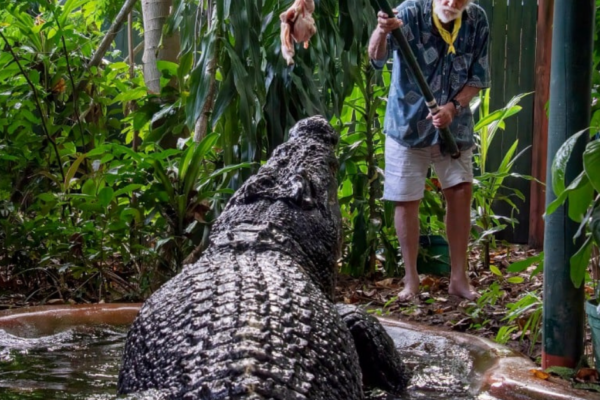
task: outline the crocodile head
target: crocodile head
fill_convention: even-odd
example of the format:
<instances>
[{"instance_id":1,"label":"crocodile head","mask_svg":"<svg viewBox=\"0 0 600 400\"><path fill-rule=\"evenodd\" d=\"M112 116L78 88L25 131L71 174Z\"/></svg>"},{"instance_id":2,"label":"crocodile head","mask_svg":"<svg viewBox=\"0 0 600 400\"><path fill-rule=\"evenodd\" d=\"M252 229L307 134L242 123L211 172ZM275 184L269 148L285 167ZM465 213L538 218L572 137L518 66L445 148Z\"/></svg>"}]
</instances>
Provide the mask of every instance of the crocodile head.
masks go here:
<instances>
[{"instance_id":1,"label":"crocodile head","mask_svg":"<svg viewBox=\"0 0 600 400\"><path fill-rule=\"evenodd\" d=\"M251 246L258 250L278 248L291 255L328 297L332 298L336 265L341 249L341 219L337 195L337 185L336 174L339 166L334 151L339 137L326 119L320 116L314 116L298 122L289 132L289 140L276 148L268 162L236 192L215 224L211 237L212 244L217 248L236 246L241 249Z\"/></svg>"}]
</instances>

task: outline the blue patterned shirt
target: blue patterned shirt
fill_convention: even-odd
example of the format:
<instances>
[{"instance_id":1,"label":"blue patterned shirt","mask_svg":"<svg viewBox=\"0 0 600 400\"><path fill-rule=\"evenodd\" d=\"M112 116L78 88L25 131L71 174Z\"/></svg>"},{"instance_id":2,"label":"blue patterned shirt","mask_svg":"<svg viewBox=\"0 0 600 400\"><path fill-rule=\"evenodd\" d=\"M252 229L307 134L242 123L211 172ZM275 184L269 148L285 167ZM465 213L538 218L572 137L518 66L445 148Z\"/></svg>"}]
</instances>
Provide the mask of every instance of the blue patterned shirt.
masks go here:
<instances>
[{"instance_id":1,"label":"blue patterned shirt","mask_svg":"<svg viewBox=\"0 0 600 400\"><path fill-rule=\"evenodd\" d=\"M402 30L439 105L444 105L451 100L466 86L485 88L490 86L490 76L488 58L489 25L484 10L479 6L472 3L468 5L462 16L462 24L455 42L456 54L448 53L448 44L443 41L432 21L432 0L407 0L397 7L399 17L404 23ZM411 75L406 63L400 62L401 57L396 40L388 35L388 53L385 59L370 61L375 68L382 69L393 53L393 64L391 86L389 92L384 127L384 132L404 146L421 148L437 144L440 140L440 135L430 119L426 118L429 113L425 100L415 80ZM455 117L449 128L455 138L460 149L464 150L473 146L473 116L469 107L465 107L461 113Z\"/></svg>"}]
</instances>

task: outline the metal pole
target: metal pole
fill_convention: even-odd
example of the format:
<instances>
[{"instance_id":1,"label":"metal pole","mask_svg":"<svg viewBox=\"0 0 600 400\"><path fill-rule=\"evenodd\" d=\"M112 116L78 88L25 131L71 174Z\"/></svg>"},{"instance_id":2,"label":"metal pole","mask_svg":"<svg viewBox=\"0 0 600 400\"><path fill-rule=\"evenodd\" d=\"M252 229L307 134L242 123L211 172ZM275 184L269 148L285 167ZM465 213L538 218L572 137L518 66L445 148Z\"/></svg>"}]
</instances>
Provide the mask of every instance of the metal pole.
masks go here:
<instances>
[{"instance_id":1,"label":"metal pole","mask_svg":"<svg viewBox=\"0 0 600 400\"><path fill-rule=\"evenodd\" d=\"M408 69L414 77L425 99L427 105L432 115L437 114L440 110L431 90L425 79L423 74L406 38L400 28L390 32L398 43L403 60L407 63ZM442 141L445 145L447 150L451 157L455 159L460 157L460 152L453 136L448 128L439 129ZM394 11L386 0L376 0L381 10L387 14L389 19L394 17Z\"/></svg>"},{"instance_id":2,"label":"metal pole","mask_svg":"<svg viewBox=\"0 0 600 400\"><path fill-rule=\"evenodd\" d=\"M555 0L551 72L547 176L546 204L550 204L556 197L551 187L551 165L553 157L567 138L590 125L592 50L594 34L595 0ZM546 218L544 247L545 251L544 265L543 344L542 364L543 368L555 366L575 367L583 354L584 322L584 296L583 285L578 290L574 287L570 277L570 258L583 243L572 241L578 227L577 223L569 219L566 205ZM566 186L582 171L582 156L585 144L583 139L574 150L566 172Z\"/></svg>"}]
</instances>

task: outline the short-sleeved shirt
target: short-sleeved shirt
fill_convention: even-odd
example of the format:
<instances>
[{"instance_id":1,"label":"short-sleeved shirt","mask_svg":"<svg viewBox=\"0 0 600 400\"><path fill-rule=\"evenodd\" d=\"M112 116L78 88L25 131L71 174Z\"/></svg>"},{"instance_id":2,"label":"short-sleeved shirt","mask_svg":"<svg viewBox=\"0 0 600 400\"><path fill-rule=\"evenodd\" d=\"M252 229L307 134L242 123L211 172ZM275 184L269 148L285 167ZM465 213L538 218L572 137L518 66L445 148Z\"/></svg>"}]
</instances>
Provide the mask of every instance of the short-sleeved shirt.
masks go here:
<instances>
[{"instance_id":1,"label":"short-sleeved shirt","mask_svg":"<svg viewBox=\"0 0 600 400\"><path fill-rule=\"evenodd\" d=\"M485 12L480 6L470 3L462 14L462 22L457 38L454 43L456 54L448 52L448 45L440 36L432 21L432 0L408 0L397 7L399 17L403 22L402 30L439 105L444 105L451 100L466 86L485 88L490 86L490 76L488 58L489 26ZM390 34L388 38L388 54L384 60L370 60L375 68L381 69L393 54L393 64L391 86L389 92L384 127L384 132L404 146L420 148L434 145L440 142L440 134L427 117L429 112L419 87L402 59L397 42ZM466 106L461 113L456 116L449 127L461 151L470 148L474 145L473 128L474 124L471 110Z\"/></svg>"}]
</instances>

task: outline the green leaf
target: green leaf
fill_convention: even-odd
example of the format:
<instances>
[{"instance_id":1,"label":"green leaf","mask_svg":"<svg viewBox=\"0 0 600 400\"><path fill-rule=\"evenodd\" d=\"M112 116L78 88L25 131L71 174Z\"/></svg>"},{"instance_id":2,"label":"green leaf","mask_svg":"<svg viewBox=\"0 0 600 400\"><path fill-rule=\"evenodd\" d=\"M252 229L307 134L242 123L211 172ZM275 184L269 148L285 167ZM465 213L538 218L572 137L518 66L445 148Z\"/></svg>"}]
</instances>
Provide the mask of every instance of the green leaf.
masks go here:
<instances>
[{"instance_id":1,"label":"green leaf","mask_svg":"<svg viewBox=\"0 0 600 400\"><path fill-rule=\"evenodd\" d=\"M106 207L109 205L112 200L114 196L114 190L110 187L103 187L98 194L98 202L101 206Z\"/></svg>"},{"instance_id":2,"label":"green leaf","mask_svg":"<svg viewBox=\"0 0 600 400\"><path fill-rule=\"evenodd\" d=\"M512 263L507 269L508 272L515 273L521 272L525 270L534 264L543 261L544 257L544 253L542 252L537 255Z\"/></svg>"},{"instance_id":3,"label":"green leaf","mask_svg":"<svg viewBox=\"0 0 600 400\"><path fill-rule=\"evenodd\" d=\"M501 277L503 276L502 272L498 269L499 268L493 265L490 265L490 270L493 274Z\"/></svg>"},{"instance_id":4,"label":"green leaf","mask_svg":"<svg viewBox=\"0 0 600 400\"><path fill-rule=\"evenodd\" d=\"M573 376L575 375L576 371L577 370L566 367L555 366L547 368L543 371L551 374L555 374L567 381L570 381Z\"/></svg>"},{"instance_id":5,"label":"green leaf","mask_svg":"<svg viewBox=\"0 0 600 400\"><path fill-rule=\"evenodd\" d=\"M208 35L203 40L201 46L201 58L190 74L190 93L186 103L186 123L191 130L199 117L206 102L209 88L209 82L211 78L207 71L208 64L215 51L215 35Z\"/></svg>"},{"instance_id":6,"label":"green leaf","mask_svg":"<svg viewBox=\"0 0 600 400\"><path fill-rule=\"evenodd\" d=\"M174 193L175 195L175 190L161 163L158 161L154 161L153 166L158 179L163 185L167 193L170 200L173 199Z\"/></svg>"},{"instance_id":7,"label":"green leaf","mask_svg":"<svg viewBox=\"0 0 600 400\"><path fill-rule=\"evenodd\" d=\"M20 70L16 64L15 65L11 65L0 70L0 82L4 81L8 78L13 78L20 74Z\"/></svg>"},{"instance_id":8,"label":"green leaf","mask_svg":"<svg viewBox=\"0 0 600 400\"><path fill-rule=\"evenodd\" d=\"M516 139L505 155L497 171L496 178L492 186L491 190L490 197L495 198L498 190L500 189L505 178L500 174L508 174L511 168L514 163L513 156L517 149L519 141Z\"/></svg>"},{"instance_id":9,"label":"green leaf","mask_svg":"<svg viewBox=\"0 0 600 400\"><path fill-rule=\"evenodd\" d=\"M63 191L68 192L70 185L70 183L72 179L77 171L82 161L86 158L86 154L82 154L76 159L68 170L66 175L65 176Z\"/></svg>"},{"instance_id":10,"label":"green leaf","mask_svg":"<svg viewBox=\"0 0 600 400\"><path fill-rule=\"evenodd\" d=\"M575 191L579 188L589 183L587 176L583 172L573 180L569 186L569 187L562 191L562 193L552 202L548 205L546 210L545 215L549 215L555 212L567 199L572 191Z\"/></svg>"},{"instance_id":11,"label":"green leaf","mask_svg":"<svg viewBox=\"0 0 600 400\"><path fill-rule=\"evenodd\" d=\"M587 144L586 148L583 154L584 171L585 171L590 181L596 192L600 192L600 140L596 139Z\"/></svg>"},{"instance_id":12,"label":"green leaf","mask_svg":"<svg viewBox=\"0 0 600 400\"><path fill-rule=\"evenodd\" d=\"M78 204L74 204L75 208L79 209L80 210L95 213L100 213L104 211L103 207L100 204L96 203L87 202L83 202Z\"/></svg>"},{"instance_id":13,"label":"green leaf","mask_svg":"<svg viewBox=\"0 0 600 400\"><path fill-rule=\"evenodd\" d=\"M7 51L0 53L0 68L5 68L7 64L11 63L13 60L13 56Z\"/></svg>"},{"instance_id":14,"label":"green leaf","mask_svg":"<svg viewBox=\"0 0 600 400\"><path fill-rule=\"evenodd\" d=\"M109 231L114 233L123 231L128 230L128 227L125 221L119 220L111 223L110 223L109 227Z\"/></svg>"},{"instance_id":15,"label":"green leaf","mask_svg":"<svg viewBox=\"0 0 600 400\"><path fill-rule=\"evenodd\" d=\"M61 19L61 25L64 25L65 21L68 17L71 12L77 8L81 7L86 4L89 0L67 0L64 4L62 8L61 14L59 16Z\"/></svg>"},{"instance_id":16,"label":"green leaf","mask_svg":"<svg viewBox=\"0 0 600 400\"><path fill-rule=\"evenodd\" d=\"M212 179L216 177L233 171L237 171L242 169L245 168L250 168L255 164L253 163L246 162L238 164L226 166L215 171L208 177Z\"/></svg>"},{"instance_id":17,"label":"green leaf","mask_svg":"<svg viewBox=\"0 0 600 400\"><path fill-rule=\"evenodd\" d=\"M100 155L104 155L106 152L110 150L110 145L102 145L95 148L87 153L87 157L90 158L94 156Z\"/></svg>"},{"instance_id":18,"label":"green leaf","mask_svg":"<svg viewBox=\"0 0 600 400\"><path fill-rule=\"evenodd\" d=\"M47 193L42 193L36 197L39 199L45 202L52 202L56 201L56 196L55 194L50 192L45 192Z\"/></svg>"},{"instance_id":19,"label":"green leaf","mask_svg":"<svg viewBox=\"0 0 600 400\"><path fill-rule=\"evenodd\" d=\"M593 201L594 190L586 176L586 183L571 191L568 191L568 214L571 219L577 222L582 222L584 216L587 212Z\"/></svg>"},{"instance_id":20,"label":"green leaf","mask_svg":"<svg viewBox=\"0 0 600 400\"><path fill-rule=\"evenodd\" d=\"M237 93L235 86L235 80L232 72L230 72L221 84L215 102L213 110L212 121L212 125L218 120L233 101Z\"/></svg>"},{"instance_id":21,"label":"green leaf","mask_svg":"<svg viewBox=\"0 0 600 400\"><path fill-rule=\"evenodd\" d=\"M167 237L169 238L164 238L157 241L155 248L156 252L157 251L162 247L165 245L174 241L174 238L172 237Z\"/></svg>"},{"instance_id":22,"label":"green leaf","mask_svg":"<svg viewBox=\"0 0 600 400\"><path fill-rule=\"evenodd\" d=\"M544 268L544 261L542 260L536 268L531 272L530 276L531 278L543 272Z\"/></svg>"},{"instance_id":23,"label":"green leaf","mask_svg":"<svg viewBox=\"0 0 600 400\"><path fill-rule=\"evenodd\" d=\"M40 120L35 116L34 116L32 112L25 108L22 108L19 110L19 114L25 118L25 119L34 124L40 124Z\"/></svg>"},{"instance_id":24,"label":"green leaf","mask_svg":"<svg viewBox=\"0 0 600 400\"><path fill-rule=\"evenodd\" d=\"M192 142L191 146L190 146L184 151L183 156L180 163L178 167L179 171L179 176L181 180L184 180L187 173L189 167L192 162L192 158L194 158L195 151L198 150L199 145ZM203 160L197 160L201 162Z\"/></svg>"},{"instance_id":25,"label":"green leaf","mask_svg":"<svg viewBox=\"0 0 600 400\"><path fill-rule=\"evenodd\" d=\"M136 223L142 222L141 221L141 215L139 210L134 208L126 208L121 212L120 217L120 219L128 222L135 219Z\"/></svg>"},{"instance_id":26,"label":"green leaf","mask_svg":"<svg viewBox=\"0 0 600 400\"><path fill-rule=\"evenodd\" d=\"M592 236L595 240L596 246L600 246L600 205L596 205L596 207L594 208L590 222L590 228Z\"/></svg>"},{"instance_id":27,"label":"green leaf","mask_svg":"<svg viewBox=\"0 0 600 400\"><path fill-rule=\"evenodd\" d=\"M507 279L507 283L508 282L512 284L519 284L524 282L524 278L523 278L519 276L515 276Z\"/></svg>"},{"instance_id":28,"label":"green leaf","mask_svg":"<svg viewBox=\"0 0 600 400\"><path fill-rule=\"evenodd\" d=\"M114 197L117 198L125 194L131 195L132 192L139 189L143 187L143 185L141 184L130 184L120 189L116 191L115 190Z\"/></svg>"},{"instance_id":29,"label":"green leaf","mask_svg":"<svg viewBox=\"0 0 600 400\"><path fill-rule=\"evenodd\" d=\"M192 152L193 147L188 150L192 153L192 157L184 163L185 169L181 168L180 172L181 179L183 182L183 193L187 196L195 185L198 179L198 176L204 159L207 153L211 150L219 136L219 133L213 132L205 137L202 141L195 146L195 150ZM186 160L189 158L186 154Z\"/></svg>"},{"instance_id":30,"label":"green leaf","mask_svg":"<svg viewBox=\"0 0 600 400\"><path fill-rule=\"evenodd\" d=\"M501 120L502 116L502 110L496 110L478 121L474 128L475 131L479 131L482 127L490 125L492 122Z\"/></svg>"},{"instance_id":31,"label":"green leaf","mask_svg":"<svg viewBox=\"0 0 600 400\"><path fill-rule=\"evenodd\" d=\"M217 10L217 14L219 21L224 21L229 18L230 9L231 5L231 0L225 0L223 1L218 1L216 4Z\"/></svg>"},{"instance_id":32,"label":"green leaf","mask_svg":"<svg viewBox=\"0 0 600 400\"><path fill-rule=\"evenodd\" d=\"M14 156L6 154L0 154L0 160L11 161L18 161L19 159L19 157Z\"/></svg>"},{"instance_id":33,"label":"green leaf","mask_svg":"<svg viewBox=\"0 0 600 400\"><path fill-rule=\"evenodd\" d=\"M87 195L94 196L96 192L96 182L92 179L87 179L82 186L81 192Z\"/></svg>"},{"instance_id":34,"label":"green leaf","mask_svg":"<svg viewBox=\"0 0 600 400\"><path fill-rule=\"evenodd\" d=\"M197 220L196 220L187 226L184 232L188 235L189 235L193 234L194 230L198 227L199 223Z\"/></svg>"},{"instance_id":35,"label":"green leaf","mask_svg":"<svg viewBox=\"0 0 600 400\"><path fill-rule=\"evenodd\" d=\"M168 77L176 76L177 74L178 68L178 64L173 62L162 60L158 60L157 63L158 70L162 72L168 72Z\"/></svg>"},{"instance_id":36,"label":"green leaf","mask_svg":"<svg viewBox=\"0 0 600 400\"><path fill-rule=\"evenodd\" d=\"M590 207L588 211L585 216L580 223L578 228L573 238L574 241L578 239L585 232L591 217L593 209Z\"/></svg>"},{"instance_id":37,"label":"green leaf","mask_svg":"<svg viewBox=\"0 0 600 400\"><path fill-rule=\"evenodd\" d=\"M154 123L159 121L165 118L176 114L177 113L177 109L175 105L174 104L163 108L152 116L151 121ZM145 118L145 114L143 114L144 116Z\"/></svg>"},{"instance_id":38,"label":"green leaf","mask_svg":"<svg viewBox=\"0 0 600 400\"><path fill-rule=\"evenodd\" d=\"M552 188L557 197L561 195L565 189L565 177L567 165L577 141L583 133L587 132L588 128L578 132L565 141L558 151L552 163L551 171L552 173Z\"/></svg>"},{"instance_id":39,"label":"green leaf","mask_svg":"<svg viewBox=\"0 0 600 400\"><path fill-rule=\"evenodd\" d=\"M145 97L147 94L147 89L144 87L139 87L130 89L118 95L114 98L113 103L125 103Z\"/></svg>"},{"instance_id":40,"label":"green leaf","mask_svg":"<svg viewBox=\"0 0 600 400\"><path fill-rule=\"evenodd\" d=\"M125 72L129 67L129 65L127 63L123 62L114 62L110 64L109 64L106 68L110 70L115 71Z\"/></svg>"},{"instance_id":41,"label":"green leaf","mask_svg":"<svg viewBox=\"0 0 600 400\"><path fill-rule=\"evenodd\" d=\"M150 115L142 110L139 111L134 113L133 116L133 129L136 130L141 130L148 124L151 119L152 115Z\"/></svg>"},{"instance_id":42,"label":"green leaf","mask_svg":"<svg viewBox=\"0 0 600 400\"><path fill-rule=\"evenodd\" d=\"M577 383L573 383L573 388L581 390L600 392L600 386L596 383L583 383L575 382Z\"/></svg>"},{"instance_id":43,"label":"green leaf","mask_svg":"<svg viewBox=\"0 0 600 400\"><path fill-rule=\"evenodd\" d=\"M126 146L120 145L113 145L114 147L115 152L122 153L128 155L133 159L139 163L143 161L139 153L134 152L132 149Z\"/></svg>"},{"instance_id":44,"label":"green leaf","mask_svg":"<svg viewBox=\"0 0 600 400\"><path fill-rule=\"evenodd\" d=\"M592 246L592 238L593 237L589 236L579 250L571 257L570 262L570 273L572 282L575 287L578 288L581 286L584 281L587 268L589 264L591 254Z\"/></svg>"}]
</instances>

